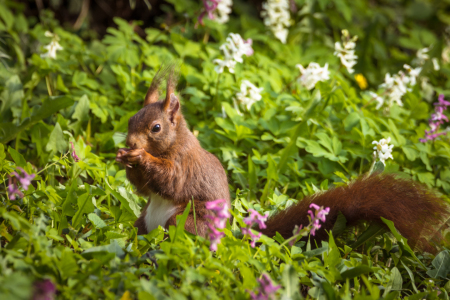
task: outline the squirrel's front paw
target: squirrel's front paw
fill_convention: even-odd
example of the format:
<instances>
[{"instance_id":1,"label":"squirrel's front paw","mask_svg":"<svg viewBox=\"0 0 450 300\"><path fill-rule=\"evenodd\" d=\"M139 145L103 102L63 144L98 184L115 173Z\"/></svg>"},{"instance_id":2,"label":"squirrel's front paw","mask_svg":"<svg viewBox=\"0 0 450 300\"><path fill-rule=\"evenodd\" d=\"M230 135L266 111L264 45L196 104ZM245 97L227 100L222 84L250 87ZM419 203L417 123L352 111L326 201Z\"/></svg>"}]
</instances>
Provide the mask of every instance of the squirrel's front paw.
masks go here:
<instances>
[{"instance_id":1,"label":"squirrel's front paw","mask_svg":"<svg viewBox=\"0 0 450 300\"><path fill-rule=\"evenodd\" d=\"M116 157L116 161L122 164L127 164L126 158L125 158L127 153L131 150L127 148L122 148L118 150Z\"/></svg>"},{"instance_id":2,"label":"squirrel's front paw","mask_svg":"<svg viewBox=\"0 0 450 300\"><path fill-rule=\"evenodd\" d=\"M129 150L125 155L124 159L126 160L128 164L142 164L146 159L149 154L143 149L132 149L134 150Z\"/></svg>"}]
</instances>

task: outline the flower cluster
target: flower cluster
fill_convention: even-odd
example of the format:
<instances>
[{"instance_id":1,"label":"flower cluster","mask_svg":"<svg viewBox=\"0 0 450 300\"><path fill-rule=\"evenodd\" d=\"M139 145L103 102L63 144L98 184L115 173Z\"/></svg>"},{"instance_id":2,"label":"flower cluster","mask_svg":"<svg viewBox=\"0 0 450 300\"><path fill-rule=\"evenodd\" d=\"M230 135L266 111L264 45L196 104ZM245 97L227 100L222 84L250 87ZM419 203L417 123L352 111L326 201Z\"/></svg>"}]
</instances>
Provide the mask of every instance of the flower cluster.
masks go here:
<instances>
[{"instance_id":1,"label":"flower cluster","mask_svg":"<svg viewBox=\"0 0 450 300\"><path fill-rule=\"evenodd\" d=\"M256 224L259 226L259 229L265 229L266 227L265 222L268 218L268 214L267 214L263 216L259 214L256 210L250 209L249 208L250 215L246 218L243 219L244 223L248 226L244 228L241 228L241 230L244 235L248 235L251 239L251 245L254 249L256 241L258 241L262 234L261 233L255 234L251 231L251 227Z\"/></svg>"},{"instance_id":2,"label":"flower cluster","mask_svg":"<svg viewBox=\"0 0 450 300\"><path fill-rule=\"evenodd\" d=\"M207 201L205 205L206 209L213 211L215 215L207 215L206 217L212 221L207 223L207 225L209 228L209 238L211 242L210 247L211 252L217 250L217 246L220 242L221 238L226 235L224 233L219 231L218 229L223 229L226 227L226 223L227 219L231 217L226 199L219 199L217 200L208 202Z\"/></svg>"},{"instance_id":3,"label":"flower cluster","mask_svg":"<svg viewBox=\"0 0 450 300\"><path fill-rule=\"evenodd\" d=\"M63 50L63 48L59 43L59 39L58 35L52 33L48 31L46 31L45 34L45 36L53 38L52 39L52 41L47 46L43 47L48 50L46 51L48 52L41 54L42 59L47 57L52 59L56 59L56 52L59 50Z\"/></svg>"},{"instance_id":4,"label":"flower cluster","mask_svg":"<svg viewBox=\"0 0 450 300\"><path fill-rule=\"evenodd\" d=\"M203 17L207 14L209 19L214 20L218 23L222 24L227 23L229 19L229 15L232 10L231 8L233 3L232 0L203 0L205 11L200 14L199 18L199 22L203 25Z\"/></svg>"},{"instance_id":5,"label":"flower cluster","mask_svg":"<svg viewBox=\"0 0 450 300\"><path fill-rule=\"evenodd\" d=\"M385 161L390 158L393 159L392 154L392 150L394 146L395 145L389 145L389 144L391 140L389 136L387 139L382 139L378 142L373 140L372 144L375 144L374 148L374 156L379 158L379 159L385 166Z\"/></svg>"},{"instance_id":6,"label":"flower cluster","mask_svg":"<svg viewBox=\"0 0 450 300\"><path fill-rule=\"evenodd\" d=\"M325 64L323 68L317 63L311 62L306 69L302 65L298 64L295 66L299 68L301 75L298 80L300 84L309 90L313 89L318 81L325 81L330 79L330 73L328 69L328 64Z\"/></svg>"},{"instance_id":7,"label":"flower cluster","mask_svg":"<svg viewBox=\"0 0 450 300\"><path fill-rule=\"evenodd\" d=\"M320 221L325 222L326 220L326 215L328 215L330 211L330 209L328 206L327 208L321 207L313 203L311 205L310 203L310 208L314 208L315 212L310 211L312 210L308 210L311 220L310 222L311 230L310 232L314 237L316 230L320 229L321 225L320 226Z\"/></svg>"},{"instance_id":8,"label":"flower cluster","mask_svg":"<svg viewBox=\"0 0 450 300\"><path fill-rule=\"evenodd\" d=\"M270 278L270 276L265 273L263 273L261 279L257 279L260 285L258 289L258 294L256 294L252 292L250 292L251 299L256 300L264 300L273 299L276 292L280 287L279 285L274 286Z\"/></svg>"},{"instance_id":9,"label":"flower cluster","mask_svg":"<svg viewBox=\"0 0 450 300\"><path fill-rule=\"evenodd\" d=\"M73 143L74 142L70 142L72 151L71 154L75 162L78 162L80 159L77 155L75 151L75 149Z\"/></svg>"},{"instance_id":10,"label":"flower cluster","mask_svg":"<svg viewBox=\"0 0 450 300\"><path fill-rule=\"evenodd\" d=\"M217 73L223 73L225 66L229 69L230 73L234 73L234 69L237 63L243 63L243 55L249 56L253 54L252 43L252 39L245 40L238 34L230 33L226 40L226 42L222 45L220 47L224 54L224 59L215 59L213 62L218 65L214 68Z\"/></svg>"},{"instance_id":11,"label":"flower cluster","mask_svg":"<svg viewBox=\"0 0 450 300\"><path fill-rule=\"evenodd\" d=\"M303 225L298 226L296 225L293 231L293 236L288 240L290 246L293 246L297 240L301 236L305 236L309 233L314 236L317 230L321 228L320 222L326 222L326 215L328 215L330 211L329 207L324 208L317 205L311 202L310 208L314 208L315 212L308 210L309 218L310 218L310 222L307 226L303 228Z\"/></svg>"},{"instance_id":12,"label":"flower cluster","mask_svg":"<svg viewBox=\"0 0 450 300\"><path fill-rule=\"evenodd\" d=\"M256 102L262 99L262 97L260 94L263 90L263 88L259 88L257 87L249 81L247 80L243 80L241 84L240 90L241 91L236 94L237 100L239 100L242 104L246 106L247 110L250 110L251 106Z\"/></svg>"},{"instance_id":13,"label":"flower cluster","mask_svg":"<svg viewBox=\"0 0 450 300\"><path fill-rule=\"evenodd\" d=\"M286 43L288 32L287 26L288 28L291 24L291 21L289 9L289 0L269 0L263 4L263 10L260 15L264 18L264 24L269 27L277 39L279 39L282 43Z\"/></svg>"},{"instance_id":14,"label":"flower cluster","mask_svg":"<svg viewBox=\"0 0 450 300\"><path fill-rule=\"evenodd\" d=\"M35 178L35 174L28 174L23 168L19 167L17 169L19 170L22 175L23 176L20 175L16 172L12 172L11 174L15 175L15 176L22 186L22 188L26 191L31 183L31 181ZM17 187L15 183L13 183L11 178L8 179L10 183L7 188L10 200L16 200L17 196L19 197L23 197L23 193L20 191L18 185Z\"/></svg>"},{"instance_id":15,"label":"flower cluster","mask_svg":"<svg viewBox=\"0 0 450 300\"><path fill-rule=\"evenodd\" d=\"M340 58L341 62L347 69L350 74L354 72L353 67L356 65L358 56L355 55L355 51L357 36L350 38L349 32L345 29L346 30L342 30L342 45L339 41L335 43L335 50L334 55Z\"/></svg>"},{"instance_id":16,"label":"flower cluster","mask_svg":"<svg viewBox=\"0 0 450 300\"><path fill-rule=\"evenodd\" d=\"M447 108L450 104L450 102L445 100L443 95L441 94L438 99L438 103L434 103L435 107L435 113L431 115L429 122L429 127L430 125L431 130L425 130L425 138L420 140L420 142L425 142L429 140L433 140L442 135L446 135L446 132L437 132L442 124L449 121L448 117L443 113Z\"/></svg>"},{"instance_id":17,"label":"flower cluster","mask_svg":"<svg viewBox=\"0 0 450 300\"><path fill-rule=\"evenodd\" d=\"M421 72L421 68L413 68L405 64L404 67L406 69L407 73L400 71L392 76L388 72L385 76L385 82L379 86L384 89L387 96L388 103L388 107L391 107L395 103L400 106L403 106L403 103L401 99L403 95L410 91L412 86L414 86L417 82L417 78ZM380 103L377 105L377 109L381 107L384 103L385 99L382 98L377 100Z\"/></svg>"}]
</instances>

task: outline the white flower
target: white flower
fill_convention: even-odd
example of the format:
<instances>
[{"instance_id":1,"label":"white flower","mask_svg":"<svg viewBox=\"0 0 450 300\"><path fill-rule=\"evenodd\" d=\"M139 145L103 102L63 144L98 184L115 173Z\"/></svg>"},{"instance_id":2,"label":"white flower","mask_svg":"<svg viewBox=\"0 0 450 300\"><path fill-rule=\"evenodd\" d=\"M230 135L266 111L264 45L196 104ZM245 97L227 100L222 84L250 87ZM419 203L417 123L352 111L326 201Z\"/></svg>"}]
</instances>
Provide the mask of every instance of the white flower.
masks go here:
<instances>
[{"instance_id":1,"label":"white flower","mask_svg":"<svg viewBox=\"0 0 450 300\"><path fill-rule=\"evenodd\" d=\"M301 65L297 63L296 67L298 67L302 75L301 75L299 79L299 83L309 90L313 89L318 81L325 81L330 79L329 74L330 76L330 74L328 70L328 64L325 64L323 68L321 68L319 64L314 62L311 62L306 69Z\"/></svg>"},{"instance_id":2,"label":"white flower","mask_svg":"<svg viewBox=\"0 0 450 300\"><path fill-rule=\"evenodd\" d=\"M381 108L382 107L384 103L384 99L377 94L373 92L369 91L369 96L370 94L371 98L378 102L376 108L377 109Z\"/></svg>"},{"instance_id":3,"label":"white flower","mask_svg":"<svg viewBox=\"0 0 450 300\"><path fill-rule=\"evenodd\" d=\"M56 59L56 52L59 50L63 50L63 47L55 40L57 39L53 39L50 44L44 47L46 50L47 48L47 53L40 54L42 58L48 57L52 59Z\"/></svg>"},{"instance_id":4,"label":"white flower","mask_svg":"<svg viewBox=\"0 0 450 300\"><path fill-rule=\"evenodd\" d=\"M388 107L390 107L395 103L400 106L403 106L402 99L403 95L410 91L412 86L416 85L418 77L422 69L421 67L413 68L405 63L404 67L408 73L406 75L402 70L392 76L388 72L385 76L385 82L379 86L383 88L388 99ZM376 107L378 110L382 104Z\"/></svg>"},{"instance_id":5,"label":"white flower","mask_svg":"<svg viewBox=\"0 0 450 300\"><path fill-rule=\"evenodd\" d=\"M421 65L425 63L425 61L429 59L429 55L428 54L429 48L425 48L418 50L416 55L417 57L418 63Z\"/></svg>"},{"instance_id":6,"label":"white flower","mask_svg":"<svg viewBox=\"0 0 450 300\"><path fill-rule=\"evenodd\" d=\"M243 80L241 84L240 90L241 91L236 94L237 99L244 105L247 107L247 110L250 110L251 106L256 102L262 99L262 97L260 94L263 90L263 88L259 88L247 80Z\"/></svg>"},{"instance_id":7,"label":"white flower","mask_svg":"<svg viewBox=\"0 0 450 300\"><path fill-rule=\"evenodd\" d=\"M417 81L417 77L418 77L422 69L421 67L416 68L414 69L408 65L406 64L405 63L404 67L409 73L410 76L405 76L404 75L403 80L407 85L408 83L413 86L415 85Z\"/></svg>"},{"instance_id":8,"label":"white flower","mask_svg":"<svg viewBox=\"0 0 450 300\"><path fill-rule=\"evenodd\" d=\"M376 150L374 152L374 156L378 157L381 162L385 165L385 161L390 158L393 159L392 155L392 151L393 145L389 145L390 141L390 137L386 138L388 139L382 139L378 142L373 140L372 144L376 144L376 146L372 149Z\"/></svg>"},{"instance_id":9,"label":"white flower","mask_svg":"<svg viewBox=\"0 0 450 300\"><path fill-rule=\"evenodd\" d=\"M216 9L212 12L213 18L215 21L221 24L227 23L229 20L229 14L231 13L233 4L232 0L217 0L217 4ZM207 1L210 5L214 5L213 1Z\"/></svg>"},{"instance_id":10,"label":"white flower","mask_svg":"<svg viewBox=\"0 0 450 300\"><path fill-rule=\"evenodd\" d=\"M240 34L230 33L226 40L226 42L222 45L220 47L224 54L224 60L216 59L212 62L218 65L215 67L216 73L222 73L225 67L229 68L230 73L234 73L234 69L237 62L242 63L243 61L242 55L249 56L253 54L252 44L252 40L248 39L247 41L243 40Z\"/></svg>"},{"instance_id":11,"label":"white flower","mask_svg":"<svg viewBox=\"0 0 450 300\"><path fill-rule=\"evenodd\" d=\"M439 62L437 58L432 58L432 60L433 66L435 71L439 71L440 69L440 67Z\"/></svg>"},{"instance_id":12,"label":"white flower","mask_svg":"<svg viewBox=\"0 0 450 300\"><path fill-rule=\"evenodd\" d=\"M277 39L279 39L282 43L286 43L286 40L288 35L288 31L287 27L291 26L291 21L289 9L289 0L269 0L262 4L263 10L260 15L264 18L264 24L271 29Z\"/></svg>"},{"instance_id":13,"label":"white flower","mask_svg":"<svg viewBox=\"0 0 450 300\"><path fill-rule=\"evenodd\" d=\"M342 45L339 41L335 43L335 50L334 55L340 58L341 62L347 69L350 74L354 72L353 66L356 65L358 56L355 55L355 51L357 36L351 38L347 30L342 30Z\"/></svg>"}]
</instances>

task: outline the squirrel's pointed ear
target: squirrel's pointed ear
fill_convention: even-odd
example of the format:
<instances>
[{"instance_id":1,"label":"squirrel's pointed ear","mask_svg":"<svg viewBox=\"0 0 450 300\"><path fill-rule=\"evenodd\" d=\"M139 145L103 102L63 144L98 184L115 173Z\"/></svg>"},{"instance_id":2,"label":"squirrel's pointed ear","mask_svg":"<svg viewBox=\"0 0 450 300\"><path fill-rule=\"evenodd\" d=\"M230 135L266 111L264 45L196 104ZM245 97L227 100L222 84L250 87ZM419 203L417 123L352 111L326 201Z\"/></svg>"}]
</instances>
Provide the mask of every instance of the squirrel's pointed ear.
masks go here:
<instances>
[{"instance_id":1,"label":"squirrel's pointed ear","mask_svg":"<svg viewBox=\"0 0 450 300\"><path fill-rule=\"evenodd\" d=\"M167 71L169 70L165 67L161 66L160 68L155 75L149 88L145 97L143 105L144 107L149 104L157 102L160 95L159 91L159 87L166 76Z\"/></svg>"},{"instance_id":2,"label":"squirrel's pointed ear","mask_svg":"<svg viewBox=\"0 0 450 300\"><path fill-rule=\"evenodd\" d=\"M174 95L176 94L171 93L171 94L167 96L163 104L163 108L165 112L169 114L169 115L170 120L173 124L175 120L175 117L179 111L180 107L180 103L178 98Z\"/></svg>"}]
</instances>

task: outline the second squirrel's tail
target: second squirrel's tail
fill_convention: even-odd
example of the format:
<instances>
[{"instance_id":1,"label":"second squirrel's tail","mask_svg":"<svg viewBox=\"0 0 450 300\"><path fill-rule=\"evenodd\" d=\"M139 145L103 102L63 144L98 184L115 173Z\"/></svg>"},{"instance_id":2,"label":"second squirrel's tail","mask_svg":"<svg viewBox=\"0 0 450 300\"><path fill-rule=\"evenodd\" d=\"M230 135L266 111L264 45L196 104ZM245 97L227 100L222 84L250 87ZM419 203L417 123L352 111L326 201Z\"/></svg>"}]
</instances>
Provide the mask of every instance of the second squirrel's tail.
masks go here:
<instances>
[{"instance_id":1,"label":"second squirrel's tail","mask_svg":"<svg viewBox=\"0 0 450 300\"><path fill-rule=\"evenodd\" d=\"M314 240L325 240L328 236L325 230L331 230L340 212L344 215L347 221L347 226L357 225L361 221L366 221L383 223L380 217L393 221L395 226L404 237L408 239L410 246L431 252L436 249L430 245L430 240L439 241L441 237L439 230L449 217L450 212L446 202L438 195L424 186L410 180L399 178L392 174L378 174L367 177L362 177L344 187L339 187L307 197L298 203L276 214L266 222L267 228L260 231L266 235L272 237L278 232L285 238L292 237L295 225L308 225L309 221L307 215L311 203L330 208L326 221L316 233Z\"/></svg>"}]
</instances>

